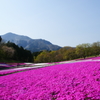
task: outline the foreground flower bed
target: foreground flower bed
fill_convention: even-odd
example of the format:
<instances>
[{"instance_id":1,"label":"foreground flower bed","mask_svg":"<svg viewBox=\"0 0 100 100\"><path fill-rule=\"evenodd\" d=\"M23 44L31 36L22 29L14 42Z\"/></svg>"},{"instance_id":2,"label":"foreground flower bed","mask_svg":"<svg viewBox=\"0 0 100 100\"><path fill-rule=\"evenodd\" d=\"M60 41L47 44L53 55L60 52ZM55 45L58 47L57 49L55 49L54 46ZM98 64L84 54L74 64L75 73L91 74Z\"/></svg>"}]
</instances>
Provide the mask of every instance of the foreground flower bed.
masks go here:
<instances>
[{"instance_id":1,"label":"foreground flower bed","mask_svg":"<svg viewBox=\"0 0 100 100\"><path fill-rule=\"evenodd\" d=\"M0 76L0 100L100 100L100 62L98 61L88 61L86 62L81 62L65 64L56 65L42 68L18 73L11 74L6 76Z\"/></svg>"}]
</instances>

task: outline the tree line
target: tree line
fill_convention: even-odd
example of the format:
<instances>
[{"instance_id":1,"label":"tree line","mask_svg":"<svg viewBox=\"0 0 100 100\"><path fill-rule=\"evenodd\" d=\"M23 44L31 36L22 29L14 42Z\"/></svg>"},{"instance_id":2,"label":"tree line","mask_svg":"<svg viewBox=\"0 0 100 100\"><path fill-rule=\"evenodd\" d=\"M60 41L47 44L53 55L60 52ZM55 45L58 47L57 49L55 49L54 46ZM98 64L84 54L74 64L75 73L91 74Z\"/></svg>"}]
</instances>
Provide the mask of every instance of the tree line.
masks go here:
<instances>
[{"instance_id":1,"label":"tree line","mask_svg":"<svg viewBox=\"0 0 100 100\"><path fill-rule=\"evenodd\" d=\"M24 49L21 45L20 47L14 43L13 43L9 41L7 43L3 42L2 38L1 37L0 35L0 60L11 60L23 62L32 62L36 63L49 62L56 62L70 60L81 58L85 58L84 59L87 57L92 56L98 56L100 53L100 42L95 42L91 44L87 43L77 45L75 48L71 47L67 47L67 46L55 51L49 51L45 50L37 52L33 52L33 54L31 51Z\"/></svg>"},{"instance_id":2,"label":"tree line","mask_svg":"<svg viewBox=\"0 0 100 100\"><path fill-rule=\"evenodd\" d=\"M100 55L100 42L95 42L91 44L88 43L82 44L77 45L75 48L69 47L64 47L56 51L47 51L45 50L43 51L38 55L34 58L34 62L38 63L39 62L56 62L70 60L81 58L82 58L86 59L84 58L92 56L96 56Z\"/></svg>"}]
</instances>

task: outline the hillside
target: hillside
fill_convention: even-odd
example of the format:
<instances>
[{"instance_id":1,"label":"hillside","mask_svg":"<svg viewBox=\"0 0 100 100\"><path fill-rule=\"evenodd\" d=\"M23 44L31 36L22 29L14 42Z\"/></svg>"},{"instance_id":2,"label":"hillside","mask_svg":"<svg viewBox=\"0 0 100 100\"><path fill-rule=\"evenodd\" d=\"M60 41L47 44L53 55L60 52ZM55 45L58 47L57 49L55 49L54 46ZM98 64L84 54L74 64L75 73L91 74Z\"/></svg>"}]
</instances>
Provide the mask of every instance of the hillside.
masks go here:
<instances>
[{"instance_id":1,"label":"hillside","mask_svg":"<svg viewBox=\"0 0 100 100\"><path fill-rule=\"evenodd\" d=\"M35 52L45 50L50 50L48 51L53 50L57 50L61 48L60 46L52 44L52 43L46 40L42 39L33 39L27 36L19 35L15 34L10 32L11 33L7 33L3 35L0 36L4 39L3 40L7 42L8 41L12 42L19 46L21 46L25 49L32 51L30 52Z\"/></svg>"}]
</instances>

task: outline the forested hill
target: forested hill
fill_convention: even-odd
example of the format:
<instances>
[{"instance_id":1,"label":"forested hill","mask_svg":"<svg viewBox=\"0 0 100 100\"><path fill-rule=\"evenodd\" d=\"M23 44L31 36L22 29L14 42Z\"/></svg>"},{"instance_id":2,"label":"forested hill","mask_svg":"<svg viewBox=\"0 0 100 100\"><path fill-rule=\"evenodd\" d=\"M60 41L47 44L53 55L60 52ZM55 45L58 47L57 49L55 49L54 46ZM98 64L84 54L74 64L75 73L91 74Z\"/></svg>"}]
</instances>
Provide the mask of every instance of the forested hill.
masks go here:
<instances>
[{"instance_id":1,"label":"forested hill","mask_svg":"<svg viewBox=\"0 0 100 100\"><path fill-rule=\"evenodd\" d=\"M70 60L81 58L82 60L82 58L86 59L84 58L92 56L97 56L99 55L100 57L100 42L95 42L91 44L88 43L84 44L80 44L73 48L74 47L67 46L62 48L58 50L53 51L49 51L45 50L37 52L33 52L33 53L28 50L24 49L21 45L20 47L14 43L10 42L6 42L8 43L3 42L1 36L0 37L0 61L8 60L6 61L11 60L25 62L32 62L34 61L36 63L52 62L56 62ZM48 45L48 42L47 43Z\"/></svg>"},{"instance_id":2,"label":"forested hill","mask_svg":"<svg viewBox=\"0 0 100 100\"><path fill-rule=\"evenodd\" d=\"M20 47L14 43L9 42L5 43L3 42L1 36L0 37L0 62L14 62L12 61L17 62L15 61L20 62L33 62L33 55L30 51L25 49L22 47Z\"/></svg>"},{"instance_id":3,"label":"forested hill","mask_svg":"<svg viewBox=\"0 0 100 100\"><path fill-rule=\"evenodd\" d=\"M19 46L21 46L25 49L30 50L32 52L34 52L46 50L50 51L55 50L59 50L61 47L57 45L55 45L46 40L40 39L32 39L26 36L20 35L15 34L10 32L11 33L6 33L5 35L1 35L2 39L7 42L8 41L12 42Z\"/></svg>"}]
</instances>

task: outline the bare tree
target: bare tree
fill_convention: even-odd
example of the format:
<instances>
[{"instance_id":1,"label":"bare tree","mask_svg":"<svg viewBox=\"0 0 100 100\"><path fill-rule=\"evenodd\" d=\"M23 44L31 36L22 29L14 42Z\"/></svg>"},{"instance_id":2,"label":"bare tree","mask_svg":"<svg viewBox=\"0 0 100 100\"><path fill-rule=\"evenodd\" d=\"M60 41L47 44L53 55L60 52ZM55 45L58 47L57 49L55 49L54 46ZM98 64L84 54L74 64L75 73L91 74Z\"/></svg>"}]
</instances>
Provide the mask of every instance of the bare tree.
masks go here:
<instances>
[{"instance_id":1,"label":"bare tree","mask_svg":"<svg viewBox=\"0 0 100 100\"><path fill-rule=\"evenodd\" d=\"M4 51L6 57L8 58L12 58L14 54L15 51L12 47L2 46L2 50Z\"/></svg>"}]
</instances>

